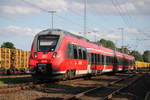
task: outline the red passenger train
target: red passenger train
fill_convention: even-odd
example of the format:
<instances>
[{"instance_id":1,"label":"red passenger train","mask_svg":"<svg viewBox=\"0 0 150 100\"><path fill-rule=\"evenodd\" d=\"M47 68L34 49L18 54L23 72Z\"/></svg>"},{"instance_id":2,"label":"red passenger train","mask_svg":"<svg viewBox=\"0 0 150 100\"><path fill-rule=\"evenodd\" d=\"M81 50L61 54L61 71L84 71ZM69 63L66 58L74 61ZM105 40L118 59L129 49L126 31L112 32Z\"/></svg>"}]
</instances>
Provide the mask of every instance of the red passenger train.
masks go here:
<instances>
[{"instance_id":1,"label":"red passenger train","mask_svg":"<svg viewBox=\"0 0 150 100\"><path fill-rule=\"evenodd\" d=\"M95 44L84 38L80 36L78 36L66 31L58 29L55 29L51 30L50 29L42 31L35 36L32 46L31 51L31 55L29 61L29 65L32 69L33 75L34 78L43 79L48 79L57 76L61 76L61 78L66 79L70 79L75 77L79 75L88 75L99 74L107 72L112 72L125 71L130 69L134 69L134 61L135 61L134 57L129 55L112 50L99 45Z\"/></svg>"}]
</instances>

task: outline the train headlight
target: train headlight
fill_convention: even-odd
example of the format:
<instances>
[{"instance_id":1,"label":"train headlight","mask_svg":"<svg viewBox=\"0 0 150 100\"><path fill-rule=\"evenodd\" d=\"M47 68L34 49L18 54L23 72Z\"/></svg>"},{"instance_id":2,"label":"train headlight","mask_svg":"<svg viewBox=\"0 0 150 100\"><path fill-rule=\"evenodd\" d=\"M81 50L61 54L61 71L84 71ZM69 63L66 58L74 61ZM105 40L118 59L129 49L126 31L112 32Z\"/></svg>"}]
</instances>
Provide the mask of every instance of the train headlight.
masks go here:
<instances>
[{"instance_id":1,"label":"train headlight","mask_svg":"<svg viewBox=\"0 0 150 100\"><path fill-rule=\"evenodd\" d=\"M57 52L54 52L52 58L55 58L57 56Z\"/></svg>"},{"instance_id":2,"label":"train headlight","mask_svg":"<svg viewBox=\"0 0 150 100\"><path fill-rule=\"evenodd\" d=\"M37 52L34 52L34 58L37 58L38 56Z\"/></svg>"}]
</instances>

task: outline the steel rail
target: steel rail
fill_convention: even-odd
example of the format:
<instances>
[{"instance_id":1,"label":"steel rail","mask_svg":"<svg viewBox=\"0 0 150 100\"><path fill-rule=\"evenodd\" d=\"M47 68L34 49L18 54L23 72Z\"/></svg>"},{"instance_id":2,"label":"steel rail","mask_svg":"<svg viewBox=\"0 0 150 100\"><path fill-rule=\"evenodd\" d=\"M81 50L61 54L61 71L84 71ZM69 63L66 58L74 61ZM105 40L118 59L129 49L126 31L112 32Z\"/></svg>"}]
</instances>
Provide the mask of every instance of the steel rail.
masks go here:
<instances>
[{"instance_id":1,"label":"steel rail","mask_svg":"<svg viewBox=\"0 0 150 100\"><path fill-rule=\"evenodd\" d=\"M82 92L72 96L64 99L65 100L70 100L79 98L83 96L87 93L91 92L97 89L101 89L102 88L107 87L120 82L121 81L125 80L134 76L135 75L129 75L129 76L115 81L109 83L99 86L93 88Z\"/></svg>"},{"instance_id":2,"label":"steel rail","mask_svg":"<svg viewBox=\"0 0 150 100\"><path fill-rule=\"evenodd\" d=\"M143 76L141 75L139 76L137 76L131 81L127 84L121 87L114 91L113 91L104 97L100 97L103 99L101 100L107 100L112 98L114 94L115 94L124 89L128 87L134 83L140 78Z\"/></svg>"}]
</instances>

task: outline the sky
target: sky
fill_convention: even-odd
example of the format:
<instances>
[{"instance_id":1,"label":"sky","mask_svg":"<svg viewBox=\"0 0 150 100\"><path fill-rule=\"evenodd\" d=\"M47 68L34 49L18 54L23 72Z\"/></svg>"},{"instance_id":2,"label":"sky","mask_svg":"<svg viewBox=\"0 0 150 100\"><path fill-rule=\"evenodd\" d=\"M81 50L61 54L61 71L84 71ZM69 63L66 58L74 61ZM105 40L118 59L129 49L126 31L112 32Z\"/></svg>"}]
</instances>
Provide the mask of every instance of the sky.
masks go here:
<instances>
[{"instance_id":1,"label":"sky","mask_svg":"<svg viewBox=\"0 0 150 100\"><path fill-rule=\"evenodd\" d=\"M87 38L92 41L97 41L101 39L112 40L119 48L122 44L122 31L123 33L123 44L131 50L137 50L142 53L146 50L150 50L150 0L0 0L0 46L4 42L9 41L15 44L16 48L24 50L30 50L33 39L36 34L41 31L47 29L52 28L51 13L48 11L55 11L53 18L53 27L58 29L62 29ZM84 32L84 7L85 1L87 1L86 14L86 35Z\"/></svg>"}]
</instances>

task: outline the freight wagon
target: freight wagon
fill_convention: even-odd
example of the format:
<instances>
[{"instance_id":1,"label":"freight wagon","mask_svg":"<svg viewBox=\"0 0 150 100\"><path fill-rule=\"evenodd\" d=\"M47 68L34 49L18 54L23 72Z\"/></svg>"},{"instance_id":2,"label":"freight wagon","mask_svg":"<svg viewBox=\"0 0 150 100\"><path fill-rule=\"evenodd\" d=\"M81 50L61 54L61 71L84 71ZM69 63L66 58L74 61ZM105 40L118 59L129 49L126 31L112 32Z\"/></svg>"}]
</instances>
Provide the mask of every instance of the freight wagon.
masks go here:
<instances>
[{"instance_id":1,"label":"freight wagon","mask_svg":"<svg viewBox=\"0 0 150 100\"><path fill-rule=\"evenodd\" d=\"M29 65L28 67L29 56L30 52L26 51L13 49L5 48L0 48L0 73L3 74L15 74L22 73L26 73L27 69L28 71Z\"/></svg>"}]
</instances>

